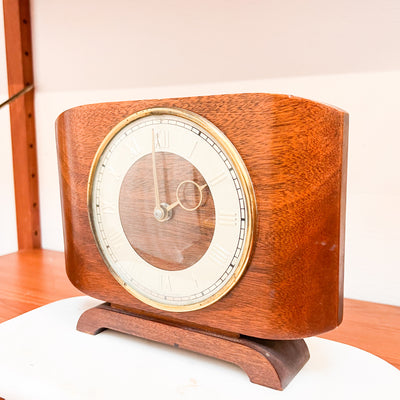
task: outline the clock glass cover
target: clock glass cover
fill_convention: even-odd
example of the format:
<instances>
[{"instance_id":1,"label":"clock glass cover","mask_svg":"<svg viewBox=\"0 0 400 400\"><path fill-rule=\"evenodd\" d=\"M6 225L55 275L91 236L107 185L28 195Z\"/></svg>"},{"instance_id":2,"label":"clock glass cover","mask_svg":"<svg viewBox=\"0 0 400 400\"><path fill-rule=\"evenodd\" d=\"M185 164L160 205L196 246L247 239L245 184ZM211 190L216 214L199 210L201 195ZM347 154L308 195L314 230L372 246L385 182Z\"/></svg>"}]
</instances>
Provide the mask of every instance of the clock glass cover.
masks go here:
<instances>
[{"instance_id":1,"label":"clock glass cover","mask_svg":"<svg viewBox=\"0 0 400 400\"><path fill-rule=\"evenodd\" d=\"M189 111L169 108L153 108L138 112L120 122L106 137L97 152L92 165L88 187L88 203L90 224L99 250L111 273L126 290L142 301L156 308L172 311L188 311L202 308L217 301L234 286L244 271L249 259L254 235L255 213L255 199L250 177L238 152L222 132L206 119Z\"/></svg>"}]
</instances>

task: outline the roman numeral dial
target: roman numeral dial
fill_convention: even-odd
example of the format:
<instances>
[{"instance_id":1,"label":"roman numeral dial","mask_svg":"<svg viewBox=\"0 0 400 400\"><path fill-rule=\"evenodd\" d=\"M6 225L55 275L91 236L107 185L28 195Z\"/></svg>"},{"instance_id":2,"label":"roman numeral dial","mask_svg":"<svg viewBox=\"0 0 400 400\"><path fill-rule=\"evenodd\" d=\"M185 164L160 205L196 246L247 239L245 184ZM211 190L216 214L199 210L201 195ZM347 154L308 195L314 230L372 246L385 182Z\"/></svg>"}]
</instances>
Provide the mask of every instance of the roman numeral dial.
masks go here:
<instances>
[{"instance_id":1,"label":"roman numeral dial","mask_svg":"<svg viewBox=\"0 0 400 400\"><path fill-rule=\"evenodd\" d=\"M225 265L229 260L229 252L221 246L217 244L212 247L212 248L210 252L210 257L213 262L219 264L223 264Z\"/></svg>"},{"instance_id":2,"label":"roman numeral dial","mask_svg":"<svg viewBox=\"0 0 400 400\"><path fill-rule=\"evenodd\" d=\"M169 311L190 311L205 307L223 297L235 284L245 269L251 247L254 217L250 210L254 197L247 184L250 178L240 156L224 134L201 116L181 109L155 108L138 112L117 125L106 137L101 145L91 168L89 192L89 214L93 235L105 263L124 289L141 301L157 308Z\"/></svg>"},{"instance_id":3,"label":"roman numeral dial","mask_svg":"<svg viewBox=\"0 0 400 400\"><path fill-rule=\"evenodd\" d=\"M215 173L209 182L210 187L215 186L224 181L228 178L227 172L225 170L221 170L223 171L219 171L216 175Z\"/></svg>"}]
</instances>

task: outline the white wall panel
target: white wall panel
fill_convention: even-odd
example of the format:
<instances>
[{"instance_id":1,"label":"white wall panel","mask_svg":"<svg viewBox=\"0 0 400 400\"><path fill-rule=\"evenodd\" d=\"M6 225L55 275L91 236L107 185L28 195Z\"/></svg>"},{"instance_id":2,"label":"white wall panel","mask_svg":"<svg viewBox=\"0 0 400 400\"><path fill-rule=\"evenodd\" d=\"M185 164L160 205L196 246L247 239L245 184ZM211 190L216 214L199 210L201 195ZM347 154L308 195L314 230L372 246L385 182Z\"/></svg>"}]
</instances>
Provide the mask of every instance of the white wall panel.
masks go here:
<instances>
[{"instance_id":1,"label":"white wall panel","mask_svg":"<svg viewBox=\"0 0 400 400\"><path fill-rule=\"evenodd\" d=\"M306 0L207 0L198 1L178 0L117 0L113 2L106 0L33 0L35 69L41 90L91 90L205 83L213 82L262 79L276 77L389 70L400 69L400 53L397 48L400 35L400 2L396 0L338 0L334 1Z\"/></svg>"}]
</instances>

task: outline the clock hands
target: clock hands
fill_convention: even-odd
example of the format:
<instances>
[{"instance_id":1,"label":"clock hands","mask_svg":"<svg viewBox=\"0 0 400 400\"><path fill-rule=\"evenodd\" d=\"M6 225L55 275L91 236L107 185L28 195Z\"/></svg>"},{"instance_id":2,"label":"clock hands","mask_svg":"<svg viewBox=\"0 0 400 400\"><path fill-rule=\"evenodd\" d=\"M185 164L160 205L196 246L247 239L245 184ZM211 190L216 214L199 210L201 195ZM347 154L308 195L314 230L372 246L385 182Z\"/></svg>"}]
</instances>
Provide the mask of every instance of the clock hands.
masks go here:
<instances>
[{"instance_id":1,"label":"clock hands","mask_svg":"<svg viewBox=\"0 0 400 400\"><path fill-rule=\"evenodd\" d=\"M172 210L174 208L179 205L184 209L187 211L194 211L199 208L202 202L203 198L203 189L209 185L205 184L201 186L195 182L190 180L185 180L178 185L176 192L176 196L177 200L173 203L170 205L166 207L166 211L168 212ZM194 207L187 207L183 204L182 200L179 195L179 192L182 186L189 184L193 184L198 190L200 194L200 198L196 206Z\"/></svg>"},{"instance_id":2,"label":"clock hands","mask_svg":"<svg viewBox=\"0 0 400 400\"><path fill-rule=\"evenodd\" d=\"M155 210L160 208L160 202L158 184L157 173L156 169L155 156L155 141L154 128L152 131L152 165L153 175L154 185L155 197L155 201L156 205Z\"/></svg>"},{"instance_id":3,"label":"clock hands","mask_svg":"<svg viewBox=\"0 0 400 400\"><path fill-rule=\"evenodd\" d=\"M153 215L157 221L162 222L169 220L172 216L172 211L177 205L181 206L184 210L189 211L193 211L197 210L200 206L203 200L203 189L209 185L205 184L201 186L197 183L193 181L189 180L182 181L178 186L176 190L176 196L177 200L173 203L169 205L165 203L161 203L160 199L158 182L156 165L155 146L155 134L153 128L152 133L152 167L154 187L155 199L155 207L153 211ZM200 198L196 206L192 207L188 207L183 204L183 198L180 197L180 191L183 186L189 184L194 185L197 189L200 194Z\"/></svg>"},{"instance_id":4,"label":"clock hands","mask_svg":"<svg viewBox=\"0 0 400 400\"><path fill-rule=\"evenodd\" d=\"M162 222L170 219L171 215L166 208L167 204L163 203L161 205L160 200L158 183L157 174L155 156L155 139L154 128L152 131L152 166L154 186L155 198L155 207L153 211L153 215L158 221Z\"/></svg>"}]
</instances>

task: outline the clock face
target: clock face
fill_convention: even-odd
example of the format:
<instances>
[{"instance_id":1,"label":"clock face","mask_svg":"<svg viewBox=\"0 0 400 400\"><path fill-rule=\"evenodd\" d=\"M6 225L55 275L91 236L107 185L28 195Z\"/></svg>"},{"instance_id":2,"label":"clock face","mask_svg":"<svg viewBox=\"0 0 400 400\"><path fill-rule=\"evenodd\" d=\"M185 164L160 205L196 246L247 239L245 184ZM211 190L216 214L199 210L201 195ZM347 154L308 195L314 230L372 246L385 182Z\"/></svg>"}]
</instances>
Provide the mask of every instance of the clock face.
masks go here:
<instances>
[{"instance_id":1,"label":"clock face","mask_svg":"<svg viewBox=\"0 0 400 400\"><path fill-rule=\"evenodd\" d=\"M139 112L122 121L107 136L98 150L92 165L88 188L88 203L90 223L99 251L112 274L125 289L140 300L157 308L172 311L187 311L202 308L215 302L232 289L244 271L250 255L254 232L255 214L255 198L249 175L239 154L222 132L203 117L185 110L165 108L154 108Z\"/></svg>"}]
</instances>

